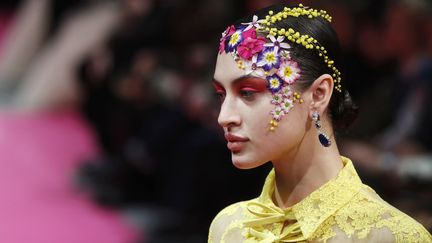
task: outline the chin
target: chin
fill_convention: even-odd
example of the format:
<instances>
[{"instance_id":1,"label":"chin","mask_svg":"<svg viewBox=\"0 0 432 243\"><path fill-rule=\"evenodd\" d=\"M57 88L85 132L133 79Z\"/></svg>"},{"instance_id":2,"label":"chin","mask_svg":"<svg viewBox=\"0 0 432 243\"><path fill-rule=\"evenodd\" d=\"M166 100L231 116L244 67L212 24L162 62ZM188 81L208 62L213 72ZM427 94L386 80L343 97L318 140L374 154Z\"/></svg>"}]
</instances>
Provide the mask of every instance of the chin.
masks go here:
<instances>
[{"instance_id":1,"label":"chin","mask_svg":"<svg viewBox=\"0 0 432 243\"><path fill-rule=\"evenodd\" d=\"M253 159L249 156L243 155L232 154L232 162L235 167L239 169L250 169L255 168L265 163L266 162L260 162Z\"/></svg>"}]
</instances>

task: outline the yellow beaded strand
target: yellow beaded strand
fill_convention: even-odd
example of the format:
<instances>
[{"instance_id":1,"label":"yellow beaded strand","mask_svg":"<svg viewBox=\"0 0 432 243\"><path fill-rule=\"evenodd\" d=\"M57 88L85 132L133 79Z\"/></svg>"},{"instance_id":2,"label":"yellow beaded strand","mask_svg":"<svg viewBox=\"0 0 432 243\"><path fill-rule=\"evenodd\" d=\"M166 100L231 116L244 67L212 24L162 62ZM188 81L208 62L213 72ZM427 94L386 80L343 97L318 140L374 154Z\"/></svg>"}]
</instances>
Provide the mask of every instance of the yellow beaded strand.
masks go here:
<instances>
[{"instance_id":1,"label":"yellow beaded strand","mask_svg":"<svg viewBox=\"0 0 432 243\"><path fill-rule=\"evenodd\" d=\"M342 91L341 86L341 75L340 71L336 67L334 61L328 56L325 48L319 44L317 40L307 35L303 35L297 31L291 28L287 30L283 28L279 29L271 26L277 22L290 16L292 17L307 16L311 18L321 17L330 22L332 21L332 17L324 10L318 10L311 8L306 7L301 4L300 3L298 7L290 8L285 7L282 11L275 14L273 11L269 11L269 14L262 20L262 24L266 26L259 29L260 32L268 33L267 37L270 35L277 37L282 36L286 37L291 42L299 44L303 46L307 49L317 49L319 56L323 57L324 61L327 65L333 72L332 76L334 80L335 84L335 89L340 92Z\"/></svg>"},{"instance_id":2,"label":"yellow beaded strand","mask_svg":"<svg viewBox=\"0 0 432 243\"><path fill-rule=\"evenodd\" d=\"M275 14L271 9L268 14L265 18L262 23L267 25L269 26L290 16L292 17L307 16L310 18L320 17L325 19L329 22L331 22L332 18L327 12L323 10L319 10L319 11L315 9L306 7L301 4L300 3L298 7L291 8L285 7L282 11Z\"/></svg>"}]
</instances>

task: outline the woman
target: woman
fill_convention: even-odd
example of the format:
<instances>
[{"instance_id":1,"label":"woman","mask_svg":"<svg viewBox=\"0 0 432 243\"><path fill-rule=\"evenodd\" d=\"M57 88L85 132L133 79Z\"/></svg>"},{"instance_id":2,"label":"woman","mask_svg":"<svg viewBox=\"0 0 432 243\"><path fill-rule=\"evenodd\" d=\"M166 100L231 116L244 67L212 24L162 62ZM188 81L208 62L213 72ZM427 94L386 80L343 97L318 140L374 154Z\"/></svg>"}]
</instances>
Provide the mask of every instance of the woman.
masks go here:
<instances>
[{"instance_id":1,"label":"woman","mask_svg":"<svg viewBox=\"0 0 432 243\"><path fill-rule=\"evenodd\" d=\"M223 128L235 167L243 169L255 168L271 160L274 168L267 177L262 193L258 198L234 204L222 210L213 221L209 233L209 242L432 242L432 236L417 222L385 202L369 187L361 182L350 159L340 156L334 137L334 130L346 128L354 119L357 110L343 84L338 67L341 63L338 59L339 49L336 36L329 23L332 18L325 12L300 5L292 8L277 6L264 9L228 28L222 35L214 78L214 86L222 101L218 122Z\"/></svg>"}]
</instances>

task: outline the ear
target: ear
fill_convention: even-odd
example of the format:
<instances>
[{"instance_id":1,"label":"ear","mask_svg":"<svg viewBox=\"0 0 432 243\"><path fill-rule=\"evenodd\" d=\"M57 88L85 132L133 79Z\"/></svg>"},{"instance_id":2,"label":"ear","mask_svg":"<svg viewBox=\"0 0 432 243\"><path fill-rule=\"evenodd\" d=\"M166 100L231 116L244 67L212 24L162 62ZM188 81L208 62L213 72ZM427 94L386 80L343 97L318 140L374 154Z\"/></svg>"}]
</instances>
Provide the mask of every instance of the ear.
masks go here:
<instances>
[{"instance_id":1,"label":"ear","mask_svg":"<svg viewBox=\"0 0 432 243\"><path fill-rule=\"evenodd\" d=\"M334 82L332 76L328 74L323 74L315 80L309 88L308 90L310 93L311 102L310 103L310 113L312 114L313 110L319 112L319 114L323 114L327 108L331 98L333 92Z\"/></svg>"}]
</instances>

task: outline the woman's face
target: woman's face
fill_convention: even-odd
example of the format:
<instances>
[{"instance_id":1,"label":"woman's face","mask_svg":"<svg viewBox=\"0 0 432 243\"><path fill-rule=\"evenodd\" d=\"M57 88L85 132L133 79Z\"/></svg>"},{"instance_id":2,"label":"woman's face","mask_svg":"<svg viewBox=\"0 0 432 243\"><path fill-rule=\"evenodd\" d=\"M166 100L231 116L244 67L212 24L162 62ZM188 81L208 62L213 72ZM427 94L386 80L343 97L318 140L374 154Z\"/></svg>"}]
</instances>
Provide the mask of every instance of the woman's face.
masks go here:
<instances>
[{"instance_id":1,"label":"woman's face","mask_svg":"<svg viewBox=\"0 0 432 243\"><path fill-rule=\"evenodd\" d=\"M294 108L285 116L282 119L274 131L270 131L270 123L271 117L270 112L275 109L275 105L271 104L272 96L271 92L267 89L267 81L263 78L244 76L244 71L238 68L236 63L231 55L223 53L218 55L214 77L214 84L216 91L221 99L221 107L218 119L218 122L223 129L228 142L227 145L231 151L233 164L237 167L243 169L253 168L261 165L269 161L280 160L295 153L296 147L300 143L304 136L307 129L308 112L306 109L308 102L306 99L303 104L294 103Z\"/></svg>"}]
</instances>

